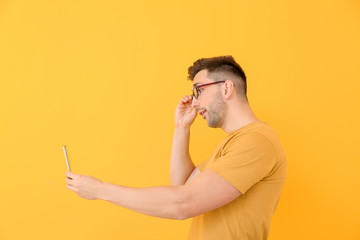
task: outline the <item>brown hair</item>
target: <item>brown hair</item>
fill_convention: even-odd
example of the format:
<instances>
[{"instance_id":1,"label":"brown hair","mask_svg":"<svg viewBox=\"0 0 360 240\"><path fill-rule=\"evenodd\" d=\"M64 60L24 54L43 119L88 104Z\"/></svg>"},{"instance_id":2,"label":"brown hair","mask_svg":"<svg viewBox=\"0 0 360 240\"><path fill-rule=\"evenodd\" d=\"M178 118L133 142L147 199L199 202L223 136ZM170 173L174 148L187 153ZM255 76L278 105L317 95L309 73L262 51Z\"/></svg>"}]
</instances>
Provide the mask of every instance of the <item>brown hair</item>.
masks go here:
<instances>
[{"instance_id":1,"label":"brown hair","mask_svg":"<svg viewBox=\"0 0 360 240\"><path fill-rule=\"evenodd\" d=\"M211 78L217 81L224 80L224 77L230 78L232 80L239 83L238 84L234 84L236 89L237 93L245 95L246 99L247 88L246 77L244 71L231 55L226 56L221 56L209 58L202 58L194 62L193 65L188 68L188 79L193 80L196 74L202 70L207 70L209 78ZM222 77L223 79L217 79Z\"/></svg>"}]
</instances>

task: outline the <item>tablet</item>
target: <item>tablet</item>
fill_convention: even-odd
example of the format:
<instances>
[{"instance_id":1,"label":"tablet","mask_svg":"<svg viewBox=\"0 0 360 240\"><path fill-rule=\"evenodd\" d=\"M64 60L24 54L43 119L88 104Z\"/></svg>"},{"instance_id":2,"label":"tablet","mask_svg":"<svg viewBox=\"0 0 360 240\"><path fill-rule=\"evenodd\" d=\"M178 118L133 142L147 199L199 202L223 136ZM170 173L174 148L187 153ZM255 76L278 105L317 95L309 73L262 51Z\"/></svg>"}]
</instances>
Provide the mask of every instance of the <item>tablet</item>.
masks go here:
<instances>
[{"instance_id":1,"label":"tablet","mask_svg":"<svg viewBox=\"0 0 360 240\"><path fill-rule=\"evenodd\" d=\"M63 149L64 153L67 166L69 172L70 171L71 173L69 163L67 155L65 146L63 146Z\"/></svg>"}]
</instances>

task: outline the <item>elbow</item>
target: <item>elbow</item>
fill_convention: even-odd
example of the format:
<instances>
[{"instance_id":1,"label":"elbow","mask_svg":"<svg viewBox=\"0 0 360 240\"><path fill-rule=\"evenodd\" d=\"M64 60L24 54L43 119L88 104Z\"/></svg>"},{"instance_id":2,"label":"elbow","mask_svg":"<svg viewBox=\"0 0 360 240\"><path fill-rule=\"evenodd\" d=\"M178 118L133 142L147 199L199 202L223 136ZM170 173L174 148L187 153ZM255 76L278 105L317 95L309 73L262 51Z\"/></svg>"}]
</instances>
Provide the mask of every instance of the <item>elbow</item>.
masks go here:
<instances>
[{"instance_id":1,"label":"elbow","mask_svg":"<svg viewBox=\"0 0 360 240\"><path fill-rule=\"evenodd\" d=\"M183 205L177 205L175 215L175 219L178 220L185 220L191 218L189 212L188 214L187 208Z\"/></svg>"},{"instance_id":2,"label":"elbow","mask_svg":"<svg viewBox=\"0 0 360 240\"><path fill-rule=\"evenodd\" d=\"M191 196L187 190L185 186L180 186L178 189L178 195L177 200L175 206L175 219L180 220L185 220L193 217L192 211L191 200Z\"/></svg>"},{"instance_id":3,"label":"elbow","mask_svg":"<svg viewBox=\"0 0 360 240\"><path fill-rule=\"evenodd\" d=\"M188 219L188 217L181 215L180 215L175 219L178 220L184 220Z\"/></svg>"}]
</instances>

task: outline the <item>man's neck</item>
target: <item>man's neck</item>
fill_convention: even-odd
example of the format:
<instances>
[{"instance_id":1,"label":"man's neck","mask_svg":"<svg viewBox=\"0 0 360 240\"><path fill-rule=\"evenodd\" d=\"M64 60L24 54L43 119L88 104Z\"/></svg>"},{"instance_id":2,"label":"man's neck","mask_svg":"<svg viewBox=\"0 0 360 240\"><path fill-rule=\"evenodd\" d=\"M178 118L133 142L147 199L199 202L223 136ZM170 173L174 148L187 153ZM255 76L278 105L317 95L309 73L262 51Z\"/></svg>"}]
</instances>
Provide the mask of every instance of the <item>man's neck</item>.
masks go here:
<instances>
[{"instance_id":1,"label":"man's neck","mask_svg":"<svg viewBox=\"0 0 360 240\"><path fill-rule=\"evenodd\" d=\"M228 133L234 131L251 123L257 121L259 121L250 107L249 104L241 103L237 104L228 107L224 117L224 122L221 127L226 133Z\"/></svg>"}]
</instances>

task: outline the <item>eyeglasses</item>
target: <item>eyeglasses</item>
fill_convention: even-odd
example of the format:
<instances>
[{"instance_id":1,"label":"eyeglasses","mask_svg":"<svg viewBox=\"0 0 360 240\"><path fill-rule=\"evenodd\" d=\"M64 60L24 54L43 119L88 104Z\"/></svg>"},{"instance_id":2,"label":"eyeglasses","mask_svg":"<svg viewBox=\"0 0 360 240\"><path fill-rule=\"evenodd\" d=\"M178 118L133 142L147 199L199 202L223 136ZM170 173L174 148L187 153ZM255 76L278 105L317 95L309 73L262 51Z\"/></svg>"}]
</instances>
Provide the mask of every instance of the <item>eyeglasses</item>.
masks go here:
<instances>
[{"instance_id":1,"label":"eyeglasses","mask_svg":"<svg viewBox=\"0 0 360 240\"><path fill-rule=\"evenodd\" d=\"M226 81L215 81L217 82L213 82L205 84L194 85L192 90L193 92L193 97L194 95L195 99L199 99L198 98L200 94L203 90L204 89L200 89L201 87L208 86L214 84L222 83Z\"/></svg>"}]
</instances>

